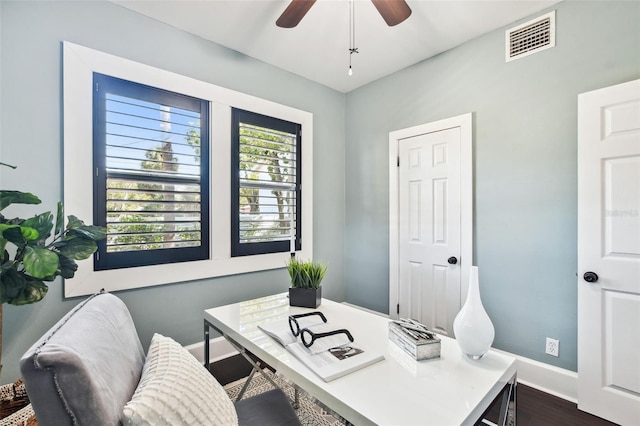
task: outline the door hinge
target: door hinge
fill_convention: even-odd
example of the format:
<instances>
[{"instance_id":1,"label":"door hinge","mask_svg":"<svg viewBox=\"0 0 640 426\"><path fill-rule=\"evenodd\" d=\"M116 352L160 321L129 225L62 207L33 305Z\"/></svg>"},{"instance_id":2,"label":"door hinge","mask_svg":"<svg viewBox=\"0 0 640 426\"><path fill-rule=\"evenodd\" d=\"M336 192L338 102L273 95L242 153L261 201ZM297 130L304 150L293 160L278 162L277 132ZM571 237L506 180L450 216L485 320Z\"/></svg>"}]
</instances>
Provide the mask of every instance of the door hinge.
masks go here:
<instances>
[{"instance_id":1,"label":"door hinge","mask_svg":"<svg viewBox=\"0 0 640 426\"><path fill-rule=\"evenodd\" d=\"M401 166L400 165L400 158L398 155L397 160L397 167Z\"/></svg>"},{"instance_id":2,"label":"door hinge","mask_svg":"<svg viewBox=\"0 0 640 426\"><path fill-rule=\"evenodd\" d=\"M399 316L400 311L400 307L398 303L397 306L397 312L396 312Z\"/></svg>"}]
</instances>

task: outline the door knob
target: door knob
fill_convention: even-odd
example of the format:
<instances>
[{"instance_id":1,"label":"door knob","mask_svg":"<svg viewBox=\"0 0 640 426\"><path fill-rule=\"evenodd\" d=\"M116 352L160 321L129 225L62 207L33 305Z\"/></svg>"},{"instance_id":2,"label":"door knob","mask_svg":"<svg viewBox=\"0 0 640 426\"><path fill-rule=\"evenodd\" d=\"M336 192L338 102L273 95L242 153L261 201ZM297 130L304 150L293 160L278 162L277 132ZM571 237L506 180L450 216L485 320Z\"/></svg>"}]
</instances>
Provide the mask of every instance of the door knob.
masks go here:
<instances>
[{"instance_id":1,"label":"door knob","mask_svg":"<svg viewBox=\"0 0 640 426\"><path fill-rule=\"evenodd\" d=\"M457 263L458 261L456 257L452 256L453 257L448 258L447 262L452 265L458 264Z\"/></svg>"},{"instance_id":2,"label":"door knob","mask_svg":"<svg viewBox=\"0 0 640 426\"><path fill-rule=\"evenodd\" d=\"M586 282L593 283L597 282L599 277L598 276L595 272L587 271L583 276L583 278Z\"/></svg>"}]
</instances>

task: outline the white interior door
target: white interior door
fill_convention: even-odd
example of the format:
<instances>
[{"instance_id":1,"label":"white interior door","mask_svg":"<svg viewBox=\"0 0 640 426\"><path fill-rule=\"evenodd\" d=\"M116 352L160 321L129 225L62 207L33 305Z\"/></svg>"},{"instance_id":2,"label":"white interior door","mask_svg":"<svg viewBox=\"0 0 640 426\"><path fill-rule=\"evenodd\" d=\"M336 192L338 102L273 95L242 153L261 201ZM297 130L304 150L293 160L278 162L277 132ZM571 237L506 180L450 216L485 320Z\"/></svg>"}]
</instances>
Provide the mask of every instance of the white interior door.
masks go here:
<instances>
[{"instance_id":1,"label":"white interior door","mask_svg":"<svg viewBox=\"0 0 640 426\"><path fill-rule=\"evenodd\" d=\"M640 425L640 80L582 94L578 98L578 375L578 408L623 425Z\"/></svg>"},{"instance_id":2,"label":"white interior door","mask_svg":"<svg viewBox=\"0 0 640 426\"><path fill-rule=\"evenodd\" d=\"M396 177L397 191L396 207L397 217L397 234L391 237L397 244L396 258L391 261L391 276L397 279L396 307L395 312L399 317L407 317L419 320L431 329L443 334L453 336L453 321L461 306L462 282L468 275L471 264L471 239L470 222L462 219L470 216L471 204L470 123L472 119L468 114L468 128L447 122L420 128L412 128L413 132L396 133L390 142L396 145L397 151Z\"/></svg>"}]
</instances>

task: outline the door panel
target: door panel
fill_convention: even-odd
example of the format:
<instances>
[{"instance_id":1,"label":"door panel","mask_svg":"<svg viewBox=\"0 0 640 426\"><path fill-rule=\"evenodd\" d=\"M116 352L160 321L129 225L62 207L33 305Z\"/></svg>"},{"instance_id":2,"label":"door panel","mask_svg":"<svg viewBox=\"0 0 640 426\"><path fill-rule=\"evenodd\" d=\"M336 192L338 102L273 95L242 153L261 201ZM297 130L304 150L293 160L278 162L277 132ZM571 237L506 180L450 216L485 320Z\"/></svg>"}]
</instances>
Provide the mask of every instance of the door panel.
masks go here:
<instances>
[{"instance_id":1,"label":"door panel","mask_svg":"<svg viewBox=\"0 0 640 426\"><path fill-rule=\"evenodd\" d=\"M604 198L605 210L604 255L611 257L637 257L640 252L640 222L635 216L640 209L640 192L638 183L640 182L640 156L630 156L622 158L604 159Z\"/></svg>"},{"instance_id":2,"label":"door panel","mask_svg":"<svg viewBox=\"0 0 640 426\"><path fill-rule=\"evenodd\" d=\"M452 322L460 307L460 265L448 265L447 259L452 256L460 258L460 128L454 128L410 137L399 141L399 284L399 316L417 319L436 331L452 336ZM408 285L411 290L402 290Z\"/></svg>"},{"instance_id":3,"label":"door panel","mask_svg":"<svg viewBox=\"0 0 640 426\"><path fill-rule=\"evenodd\" d=\"M621 424L640 424L640 80L579 95L578 105L578 264L578 405L580 409ZM588 270L598 274L598 281L589 283L583 277Z\"/></svg>"},{"instance_id":4,"label":"door panel","mask_svg":"<svg viewBox=\"0 0 640 426\"><path fill-rule=\"evenodd\" d=\"M439 301L433 308L433 330L444 330L452 332L452 328L449 324L449 315L452 310L450 301L448 295L448 287L450 279L449 274L449 265L445 266L439 265L433 265L433 275L432 280L435 293L434 297L431 299ZM453 292L455 298L457 295L457 291ZM457 307L455 300L452 306ZM459 311L459 307L455 312Z\"/></svg>"},{"instance_id":5,"label":"door panel","mask_svg":"<svg viewBox=\"0 0 640 426\"><path fill-rule=\"evenodd\" d=\"M606 331L605 360L606 364L604 383L609 387L628 391L640 395L640 369L632 369L640 357L640 334L637 327L621 325L628 324L640 325L640 311L638 307L640 303L638 295L610 291L606 291L604 296L605 300L604 327Z\"/></svg>"},{"instance_id":6,"label":"door panel","mask_svg":"<svg viewBox=\"0 0 640 426\"><path fill-rule=\"evenodd\" d=\"M433 244L447 244L447 208L448 203L447 196L447 189L448 179L434 179L433 182L432 200L433 212Z\"/></svg>"}]
</instances>

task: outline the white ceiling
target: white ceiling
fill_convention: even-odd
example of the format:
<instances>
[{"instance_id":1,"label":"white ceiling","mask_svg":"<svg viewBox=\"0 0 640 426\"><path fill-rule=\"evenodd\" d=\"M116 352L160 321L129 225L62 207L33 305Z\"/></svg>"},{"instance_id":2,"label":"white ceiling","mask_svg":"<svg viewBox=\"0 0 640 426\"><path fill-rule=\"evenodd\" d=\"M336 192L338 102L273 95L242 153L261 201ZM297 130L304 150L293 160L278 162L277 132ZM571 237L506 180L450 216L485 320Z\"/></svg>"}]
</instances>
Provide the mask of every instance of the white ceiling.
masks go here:
<instances>
[{"instance_id":1,"label":"white ceiling","mask_svg":"<svg viewBox=\"0 0 640 426\"><path fill-rule=\"evenodd\" d=\"M413 13L406 21L394 27L388 27L369 0L355 0L355 45L360 51L352 57L353 75L348 77L349 55L349 0L318 0L298 26L291 29L278 28L274 23L288 4L288 0L111 0L115 3L175 27L327 86L341 92L347 92L461 44L480 35L515 22L559 2L554 0L406 0Z\"/></svg>"}]
</instances>

